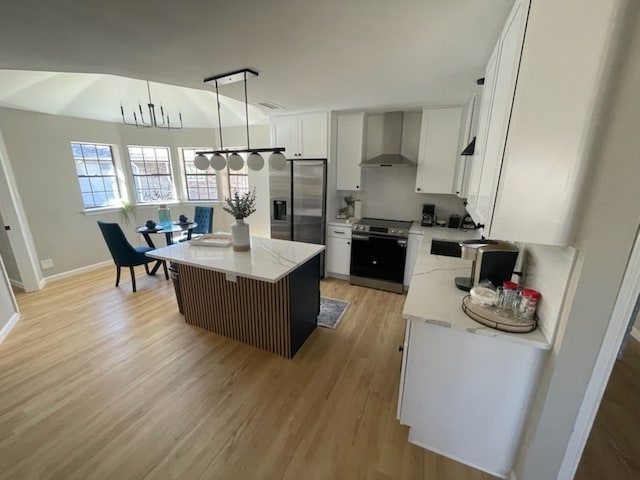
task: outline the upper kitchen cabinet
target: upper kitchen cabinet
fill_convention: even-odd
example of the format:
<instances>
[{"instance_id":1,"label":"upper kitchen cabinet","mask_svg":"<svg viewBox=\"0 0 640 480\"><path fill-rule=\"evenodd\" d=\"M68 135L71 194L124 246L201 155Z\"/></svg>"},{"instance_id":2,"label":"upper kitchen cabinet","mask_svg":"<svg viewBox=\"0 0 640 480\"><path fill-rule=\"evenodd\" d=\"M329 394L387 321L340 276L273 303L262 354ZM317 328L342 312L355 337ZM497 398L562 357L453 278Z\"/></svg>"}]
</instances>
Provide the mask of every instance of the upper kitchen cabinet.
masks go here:
<instances>
[{"instance_id":1,"label":"upper kitchen cabinet","mask_svg":"<svg viewBox=\"0 0 640 480\"><path fill-rule=\"evenodd\" d=\"M337 190L354 191L361 191L361 170L360 163L362 162L364 154L364 146L366 141L365 132L365 113L346 113L337 115Z\"/></svg>"},{"instance_id":2,"label":"upper kitchen cabinet","mask_svg":"<svg viewBox=\"0 0 640 480\"><path fill-rule=\"evenodd\" d=\"M479 122L473 166L469 189L467 209L485 236L495 236L491 229L498 184L514 95L524 33L526 10L522 1L517 1L508 18L500 38L494 49L486 68L484 93L479 114ZM514 240L511 238L502 238L506 240ZM519 203L524 199L517 199Z\"/></svg>"},{"instance_id":3,"label":"upper kitchen cabinet","mask_svg":"<svg viewBox=\"0 0 640 480\"><path fill-rule=\"evenodd\" d=\"M579 208L580 196L588 170L589 146L593 139L594 117L604 78L607 73L607 51L602 40L607 34L598 27L591 31L584 25L567 25L557 23L559 5L569 15L563 2L542 2L517 0L513 8L487 67L476 146L476 152L467 209L477 223L483 225L482 234L490 238L551 245L569 245L572 237L576 212ZM555 59L570 58L571 62L549 62L549 51ZM595 17L583 20L597 24Z\"/></svg>"},{"instance_id":4,"label":"upper kitchen cabinet","mask_svg":"<svg viewBox=\"0 0 640 480\"><path fill-rule=\"evenodd\" d=\"M457 189L456 172L463 172L457 166L460 154L460 136L463 107L455 107L452 108L423 109L421 128L415 191L419 193L432 193L443 194L460 193Z\"/></svg>"},{"instance_id":5,"label":"upper kitchen cabinet","mask_svg":"<svg viewBox=\"0 0 640 480\"><path fill-rule=\"evenodd\" d=\"M471 148L471 153L467 153L463 154L462 152L469 149L471 142L476 138L477 132L478 114L480 102L480 93L474 93L465 106L463 113L463 123L461 129L460 141L458 149L460 153L458 156L454 178L454 193L460 198L467 198L469 191L469 185L473 163L473 148Z\"/></svg>"},{"instance_id":6,"label":"upper kitchen cabinet","mask_svg":"<svg viewBox=\"0 0 640 480\"><path fill-rule=\"evenodd\" d=\"M326 113L316 113L292 116L278 116L272 117L272 134L274 146L281 146L285 148L285 156L292 159L301 158L327 158L327 145L328 141L327 130L328 121Z\"/></svg>"}]
</instances>

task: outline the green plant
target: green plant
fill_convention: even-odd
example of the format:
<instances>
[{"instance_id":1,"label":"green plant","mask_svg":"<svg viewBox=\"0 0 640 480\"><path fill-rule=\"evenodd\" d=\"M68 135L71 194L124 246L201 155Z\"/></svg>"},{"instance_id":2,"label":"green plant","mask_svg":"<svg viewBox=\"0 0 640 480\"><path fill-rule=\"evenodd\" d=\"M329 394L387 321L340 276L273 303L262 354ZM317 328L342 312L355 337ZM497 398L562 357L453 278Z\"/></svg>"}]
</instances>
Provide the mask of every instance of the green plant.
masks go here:
<instances>
[{"instance_id":1,"label":"green plant","mask_svg":"<svg viewBox=\"0 0 640 480\"><path fill-rule=\"evenodd\" d=\"M131 220L136 218L136 206L134 203L127 201L122 201L122 211L121 213L125 224L129 225Z\"/></svg>"},{"instance_id":2,"label":"green plant","mask_svg":"<svg viewBox=\"0 0 640 480\"><path fill-rule=\"evenodd\" d=\"M344 200L347 206L353 208L355 204L355 199L353 195L349 195L344 197Z\"/></svg>"},{"instance_id":3,"label":"green plant","mask_svg":"<svg viewBox=\"0 0 640 480\"><path fill-rule=\"evenodd\" d=\"M223 206L223 210L231 215L236 219L244 219L256 211L255 205L256 201L255 189L251 192L247 192L240 196L236 190L231 198L224 198L227 205Z\"/></svg>"}]
</instances>

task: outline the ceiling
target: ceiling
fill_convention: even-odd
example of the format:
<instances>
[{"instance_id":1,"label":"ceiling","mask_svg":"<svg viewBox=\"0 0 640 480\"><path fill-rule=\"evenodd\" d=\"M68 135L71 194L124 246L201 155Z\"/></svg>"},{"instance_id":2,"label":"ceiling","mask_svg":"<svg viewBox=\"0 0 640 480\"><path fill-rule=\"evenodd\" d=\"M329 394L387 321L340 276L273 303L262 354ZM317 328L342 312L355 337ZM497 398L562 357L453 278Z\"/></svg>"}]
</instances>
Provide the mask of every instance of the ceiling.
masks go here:
<instances>
[{"instance_id":1,"label":"ceiling","mask_svg":"<svg viewBox=\"0 0 640 480\"><path fill-rule=\"evenodd\" d=\"M236 0L232 1L164 0L55 0L4 0L0 20L0 69L107 74L114 77L77 79L77 93L70 78L43 75L20 80L17 72L0 72L0 101L3 105L42 111L32 102L27 108L6 96L7 91L17 92L31 81L31 97L45 99L59 94L85 109L82 114L91 117L98 109L119 109L120 101L147 103L143 82L126 83L122 77L209 91L205 98L192 89L176 100L189 127L189 117L180 102L189 103L187 97L208 115L216 109L210 86L203 85L204 78L249 66L261 74L248 82L249 103L271 102L285 107L278 111L349 110L378 111L464 103L469 96L477 79L481 75L513 0ZM243 99L242 83L221 87L220 92L227 97ZM159 85L151 85L154 103L172 106ZM223 119L223 124L244 122L231 101L228 108L229 120ZM250 114L251 123L264 121L257 112ZM91 106L99 96L101 83L107 97ZM118 91L108 90L106 78L114 82Z\"/></svg>"}]
</instances>

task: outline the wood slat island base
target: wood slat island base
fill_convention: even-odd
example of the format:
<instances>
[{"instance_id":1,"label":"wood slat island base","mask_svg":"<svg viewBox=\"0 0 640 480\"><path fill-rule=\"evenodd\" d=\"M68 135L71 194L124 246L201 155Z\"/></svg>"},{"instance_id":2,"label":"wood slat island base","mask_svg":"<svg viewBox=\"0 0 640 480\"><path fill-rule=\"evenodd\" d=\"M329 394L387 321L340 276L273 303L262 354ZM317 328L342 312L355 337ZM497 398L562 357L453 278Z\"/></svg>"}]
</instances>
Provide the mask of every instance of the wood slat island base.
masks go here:
<instances>
[{"instance_id":1,"label":"wood slat island base","mask_svg":"<svg viewBox=\"0 0 640 480\"><path fill-rule=\"evenodd\" d=\"M235 281L230 281L224 273L186 265L179 265L178 270L186 323L291 359L315 328L320 307L319 282L319 257L318 255L276 283L271 283L244 277L236 277Z\"/></svg>"},{"instance_id":2,"label":"wood slat island base","mask_svg":"<svg viewBox=\"0 0 640 480\"><path fill-rule=\"evenodd\" d=\"M251 250L240 252L227 248L192 245L188 241L147 252L148 256L170 262L177 273L176 293L187 323L287 358L292 358L316 327L320 306L320 256L325 247L320 245L258 237L251 237Z\"/></svg>"}]
</instances>

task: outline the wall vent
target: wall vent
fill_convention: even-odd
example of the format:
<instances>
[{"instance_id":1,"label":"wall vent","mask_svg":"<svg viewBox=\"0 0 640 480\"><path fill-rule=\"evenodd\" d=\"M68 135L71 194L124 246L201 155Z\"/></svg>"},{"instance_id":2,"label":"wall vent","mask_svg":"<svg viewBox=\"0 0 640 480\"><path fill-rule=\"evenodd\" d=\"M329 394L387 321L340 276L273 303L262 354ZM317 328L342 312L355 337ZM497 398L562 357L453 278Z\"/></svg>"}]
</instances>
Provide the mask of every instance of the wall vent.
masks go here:
<instances>
[{"instance_id":1,"label":"wall vent","mask_svg":"<svg viewBox=\"0 0 640 480\"><path fill-rule=\"evenodd\" d=\"M257 104L271 110L283 109L284 107L275 103L267 101L263 102L258 102Z\"/></svg>"}]
</instances>

